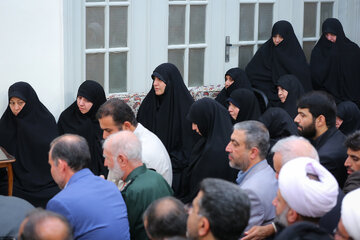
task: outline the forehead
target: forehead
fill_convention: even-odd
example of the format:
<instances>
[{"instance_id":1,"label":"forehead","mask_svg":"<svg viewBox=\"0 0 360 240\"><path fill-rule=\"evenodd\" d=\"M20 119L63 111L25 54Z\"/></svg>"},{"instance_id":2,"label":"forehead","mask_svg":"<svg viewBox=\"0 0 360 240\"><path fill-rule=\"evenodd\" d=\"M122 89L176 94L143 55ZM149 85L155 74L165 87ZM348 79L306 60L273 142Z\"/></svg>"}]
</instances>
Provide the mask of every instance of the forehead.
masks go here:
<instances>
[{"instance_id":1,"label":"forehead","mask_svg":"<svg viewBox=\"0 0 360 240\"><path fill-rule=\"evenodd\" d=\"M12 97L11 96L10 101L23 101L23 100L17 97Z\"/></svg>"},{"instance_id":2,"label":"forehead","mask_svg":"<svg viewBox=\"0 0 360 240\"><path fill-rule=\"evenodd\" d=\"M312 116L312 115L309 110L309 108L298 108L298 113L301 113L305 115L309 115Z\"/></svg>"},{"instance_id":3,"label":"forehead","mask_svg":"<svg viewBox=\"0 0 360 240\"><path fill-rule=\"evenodd\" d=\"M246 138L246 134L244 130L237 130L235 129L232 134L231 136L231 140L238 142L238 143L245 142Z\"/></svg>"},{"instance_id":4,"label":"forehead","mask_svg":"<svg viewBox=\"0 0 360 240\"><path fill-rule=\"evenodd\" d=\"M114 119L113 121L113 117L110 115L106 116L105 116L101 118L99 118L99 122L102 128L117 128Z\"/></svg>"},{"instance_id":5,"label":"forehead","mask_svg":"<svg viewBox=\"0 0 360 240\"><path fill-rule=\"evenodd\" d=\"M348 148L347 150L347 154L349 155L353 155L360 156L360 150L356 151L351 149L352 148Z\"/></svg>"}]
</instances>

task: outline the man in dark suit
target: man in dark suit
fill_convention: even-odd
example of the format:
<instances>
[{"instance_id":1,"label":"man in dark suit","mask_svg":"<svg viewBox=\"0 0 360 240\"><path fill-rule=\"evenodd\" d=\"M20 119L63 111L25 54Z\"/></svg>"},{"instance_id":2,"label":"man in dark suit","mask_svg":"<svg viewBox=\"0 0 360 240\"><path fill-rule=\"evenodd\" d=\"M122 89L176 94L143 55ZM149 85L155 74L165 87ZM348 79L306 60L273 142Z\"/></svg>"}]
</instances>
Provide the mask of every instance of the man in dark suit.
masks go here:
<instances>
[{"instance_id":1,"label":"man in dark suit","mask_svg":"<svg viewBox=\"0 0 360 240\"><path fill-rule=\"evenodd\" d=\"M311 141L311 142L318 152L320 159L320 163L332 173L337 180L341 188L342 188L346 179L346 168L344 167L344 163L347 157L346 150L344 144L346 137L335 127L336 117L336 104L332 97L324 92L317 91L313 91L301 97L298 102L298 114L294 120L298 127L298 130L301 135Z\"/></svg>"},{"instance_id":2,"label":"man in dark suit","mask_svg":"<svg viewBox=\"0 0 360 240\"><path fill-rule=\"evenodd\" d=\"M95 175L86 167L90 157L89 147L85 139L77 135L66 134L57 138L52 141L49 156L49 161L52 177L62 190L49 201L47 205L47 209L65 216L73 227L75 239L129 239L129 229L126 206L121 194L114 184Z\"/></svg>"}]
</instances>

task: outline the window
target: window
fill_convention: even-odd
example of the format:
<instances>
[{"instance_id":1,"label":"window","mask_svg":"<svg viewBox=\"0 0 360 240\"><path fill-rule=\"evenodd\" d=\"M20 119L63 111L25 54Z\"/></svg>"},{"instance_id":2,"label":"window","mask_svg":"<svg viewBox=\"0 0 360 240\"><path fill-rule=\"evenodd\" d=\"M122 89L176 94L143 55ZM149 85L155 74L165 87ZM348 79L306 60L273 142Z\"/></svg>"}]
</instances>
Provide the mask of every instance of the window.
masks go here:
<instances>
[{"instance_id":1,"label":"window","mask_svg":"<svg viewBox=\"0 0 360 240\"><path fill-rule=\"evenodd\" d=\"M304 7L303 38L303 49L306 57L309 63L312 50L317 41L322 34L321 29L322 23L328 18L333 17L334 1L324 0L316 1L312 1L304 0Z\"/></svg>"},{"instance_id":2,"label":"window","mask_svg":"<svg viewBox=\"0 0 360 240\"><path fill-rule=\"evenodd\" d=\"M274 1L244 1L240 0L239 37L239 56L238 63L240 68L244 69L253 56L257 49L270 38L273 22L273 15Z\"/></svg>"},{"instance_id":3,"label":"window","mask_svg":"<svg viewBox=\"0 0 360 240\"><path fill-rule=\"evenodd\" d=\"M128 45L128 14L130 5L130 1L118 0L85 0L86 38L85 51L86 59L85 57L86 64L85 65L86 79L91 79L99 82L104 88L106 93L123 92L127 92L127 76L129 48Z\"/></svg>"},{"instance_id":4,"label":"window","mask_svg":"<svg viewBox=\"0 0 360 240\"><path fill-rule=\"evenodd\" d=\"M184 82L190 87L195 86L200 86L204 84L204 75L205 57L207 45L206 40L206 22L208 1L204 0L197 1L189 0L176 1L170 0L169 5L168 32L168 61L176 65L184 78Z\"/></svg>"}]
</instances>

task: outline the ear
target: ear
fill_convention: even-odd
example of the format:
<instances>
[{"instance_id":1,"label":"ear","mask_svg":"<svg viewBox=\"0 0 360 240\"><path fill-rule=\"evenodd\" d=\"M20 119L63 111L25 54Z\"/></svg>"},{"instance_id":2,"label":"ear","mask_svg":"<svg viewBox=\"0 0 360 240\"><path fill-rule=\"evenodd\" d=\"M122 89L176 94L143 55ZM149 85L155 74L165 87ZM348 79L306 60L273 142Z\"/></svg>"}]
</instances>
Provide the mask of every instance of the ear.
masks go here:
<instances>
[{"instance_id":1,"label":"ear","mask_svg":"<svg viewBox=\"0 0 360 240\"><path fill-rule=\"evenodd\" d=\"M198 223L198 235L201 237L203 237L207 235L210 231L210 224L207 218L205 217L201 217L200 221Z\"/></svg>"},{"instance_id":2,"label":"ear","mask_svg":"<svg viewBox=\"0 0 360 240\"><path fill-rule=\"evenodd\" d=\"M250 159L252 160L256 158L259 154L259 149L255 147L252 147L250 150Z\"/></svg>"},{"instance_id":3,"label":"ear","mask_svg":"<svg viewBox=\"0 0 360 240\"><path fill-rule=\"evenodd\" d=\"M322 126L326 125L326 119L324 115L320 115L315 119L315 123L316 127L324 127Z\"/></svg>"},{"instance_id":4,"label":"ear","mask_svg":"<svg viewBox=\"0 0 360 240\"><path fill-rule=\"evenodd\" d=\"M289 224L293 224L294 223L298 220L299 216L297 212L291 208L290 208L287 214L287 220Z\"/></svg>"},{"instance_id":5,"label":"ear","mask_svg":"<svg viewBox=\"0 0 360 240\"><path fill-rule=\"evenodd\" d=\"M128 164L128 160L126 156L122 154L121 154L115 159L117 160L120 167L123 167L127 165Z\"/></svg>"},{"instance_id":6,"label":"ear","mask_svg":"<svg viewBox=\"0 0 360 240\"><path fill-rule=\"evenodd\" d=\"M60 171L65 171L65 170L68 166L67 162L65 160L59 159L58 160L58 167Z\"/></svg>"},{"instance_id":7,"label":"ear","mask_svg":"<svg viewBox=\"0 0 360 240\"><path fill-rule=\"evenodd\" d=\"M129 121L125 121L123 124L123 129L121 130L124 130L131 131L131 127L132 125Z\"/></svg>"}]
</instances>

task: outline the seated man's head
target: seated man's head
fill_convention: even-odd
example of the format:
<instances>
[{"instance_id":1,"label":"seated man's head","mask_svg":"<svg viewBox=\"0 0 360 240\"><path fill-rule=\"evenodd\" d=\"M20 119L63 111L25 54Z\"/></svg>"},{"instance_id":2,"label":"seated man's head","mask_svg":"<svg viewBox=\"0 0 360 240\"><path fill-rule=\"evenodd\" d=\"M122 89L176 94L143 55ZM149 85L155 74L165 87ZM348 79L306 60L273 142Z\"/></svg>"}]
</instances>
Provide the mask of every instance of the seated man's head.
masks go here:
<instances>
[{"instance_id":1,"label":"seated man's head","mask_svg":"<svg viewBox=\"0 0 360 240\"><path fill-rule=\"evenodd\" d=\"M91 158L89 149L87 141L82 137L78 135L70 134L65 134L58 137L53 140L50 145L49 158L49 163L51 167L51 174L54 180L62 190L65 186L72 175L76 172L88 166Z\"/></svg>"},{"instance_id":2,"label":"seated man's head","mask_svg":"<svg viewBox=\"0 0 360 240\"><path fill-rule=\"evenodd\" d=\"M127 131L121 131L116 133L109 136L105 141L103 147L104 149L103 154L105 159L104 161L104 165L114 172L114 178L118 179L125 180L128 175L136 168L143 165L141 155L141 144L139 140L133 132Z\"/></svg>"},{"instance_id":3,"label":"seated man's head","mask_svg":"<svg viewBox=\"0 0 360 240\"><path fill-rule=\"evenodd\" d=\"M230 142L228 144L225 150L229 153L229 162L230 166L234 168L239 169L245 172L246 171L258 162L266 158L270 144L269 143L269 133L265 125L258 121L251 120L247 121L240 122L234 125L234 130L231 136Z\"/></svg>"},{"instance_id":4,"label":"seated man's head","mask_svg":"<svg viewBox=\"0 0 360 240\"><path fill-rule=\"evenodd\" d=\"M26 218L25 218L20 226L18 240L46 240L50 239L65 240L73 240L72 231L69 223L66 218L60 215L53 212L40 209L35 209L34 211L30 212Z\"/></svg>"},{"instance_id":5,"label":"seated man's head","mask_svg":"<svg viewBox=\"0 0 360 240\"><path fill-rule=\"evenodd\" d=\"M299 157L308 157L314 159L319 162L319 157L317 151L310 142L306 139L302 137L294 136L290 136L280 140L272 147L271 152L274 153L273 157L273 161L274 169L276 173L276 178L278 178L279 173L282 166L289 161Z\"/></svg>"},{"instance_id":6,"label":"seated man's head","mask_svg":"<svg viewBox=\"0 0 360 240\"><path fill-rule=\"evenodd\" d=\"M106 139L110 135L119 131L124 130L134 131L137 125L137 122L134 113L130 107L122 100L115 98L110 99L100 106L97 112L96 116L99 122L100 126L103 131L103 138Z\"/></svg>"},{"instance_id":7,"label":"seated man's head","mask_svg":"<svg viewBox=\"0 0 360 240\"><path fill-rule=\"evenodd\" d=\"M348 156L344 164L347 169L347 172L349 175L355 172L360 170L360 131L357 131L352 134L348 136L345 142L345 145L347 149L347 152Z\"/></svg>"},{"instance_id":8,"label":"seated man's head","mask_svg":"<svg viewBox=\"0 0 360 240\"><path fill-rule=\"evenodd\" d=\"M235 184L219 179L207 178L200 183L200 189L198 194L193 201L192 206L189 211L189 216L187 222L187 236L191 239L218 239L235 240L239 239L248 222L250 215L250 201L246 193Z\"/></svg>"},{"instance_id":9,"label":"seated man's head","mask_svg":"<svg viewBox=\"0 0 360 240\"><path fill-rule=\"evenodd\" d=\"M186 211L183 203L177 199L173 197L165 197L155 201L149 205L143 215L144 226L146 230L147 234L149 238L155 240L159 240L171 237L180 236L186 237L186 224L188 215Z\"/></svg>"},{"instance_id":10,"label":"seated man's head","mask_svg":"<svg viewBox=\"0 0 360 240\"><path fill-rule=\"evenodd\" d=\"M298 109L298 114L294 120L298 127L299 134L304 137L310 139L315 139L329 129L335 126L336 118L336 105L334 99L328 94L324 92L318 91L313 91L302 96L299 100L297 105Z\"/></svg>"},{"instance_id":11,"label":"seated man's head","mask_svg":"<svg viewBox=\"0 0 360 240\"><path fill-rule=\"evenodd\" d=\"M273 201L273 204L276 208L276 219L275 221L284 226L288 226L300 221L308 221L317 223L320 218L328 212L336 205L338 193L338 184L333 175L316 160L306 157L299 157L288 162L281 168L279 176L279 189L276 197Z\"/></svg>"}]
</instances>

